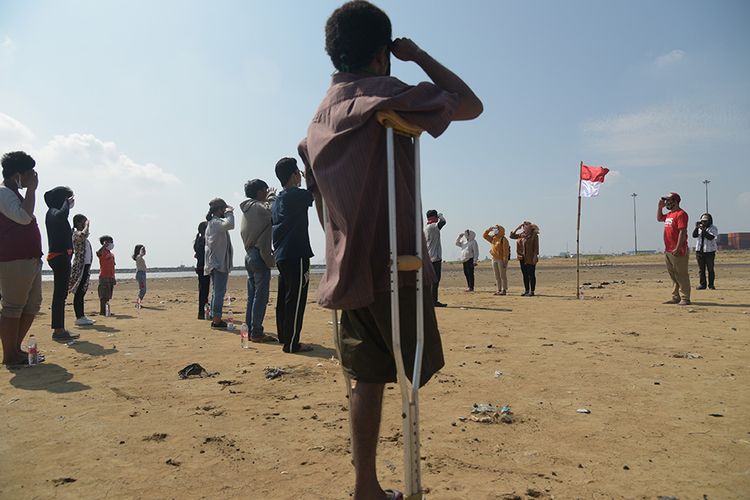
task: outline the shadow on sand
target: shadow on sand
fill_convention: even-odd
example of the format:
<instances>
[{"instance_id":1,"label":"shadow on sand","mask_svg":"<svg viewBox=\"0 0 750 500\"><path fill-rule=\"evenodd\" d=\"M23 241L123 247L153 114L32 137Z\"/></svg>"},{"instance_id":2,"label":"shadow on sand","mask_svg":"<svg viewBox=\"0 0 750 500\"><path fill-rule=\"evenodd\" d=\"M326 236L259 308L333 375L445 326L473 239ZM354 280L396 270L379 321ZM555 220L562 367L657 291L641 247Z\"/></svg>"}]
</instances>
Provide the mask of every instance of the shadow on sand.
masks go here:
<instances>
[{"instance_id":1,"label":"shadow on sand","mask_svg":"<svg viewBox=\"0 0 750 500\"><path fill-rule=\"evenodd\" d=\"M703 302L691 301L691 305L695 306L718 307L744 308L750 308L750 304L726 304L711 302Z\"/></svg>"},{"instance_id":2,"label":"shadow on sand","mask_svg":"<svg viewBox=\"0 0 750 500\"><path fill-rule=\"evenodd\" d=\"M72 380L73 374L69 372L63 367L53 363L45 362L36 366L22 368L14 370L14 377L10 380L10 384L15 387L20 389L37 391L42 390L53 393L67 393L84 391L90 389L90 386Z\"/></svg>"},{"instance_id":3,"label":"shadow on sand","mask_svg":"<svg viewBox=\"0 0 750 500\"><path fill-rule=\"evenodd\" d=\"M297 355L307 357L317 358L329 360L333 357L337 358L337 354L335 349L323 346L318 344L312 343L303 343L312 347L313 347L313 350L308 352L303 352L293 353L293 355Z\"/></svg>"},{"instance_id":4,"label":"shadow on sand","mask_svg":"<svg viewBox=\"0 0 750 500\"><path fill-rule=\"evenodd\" d=\"M446 307L449 309L473 310L495 311L500 312L511 312L514 310L507 308L496 308L476 306L456 305L450 305ZM438 310L436 307L436 311Z\"/></svg>"},{"instance_id":5,"label":"shadow on sand","mask_svg":"<svg viewBox=\"0 0 750 500\"><path fill-rule=\"evenodd\" d=\"M79 353L84 354L91 356L105 356L113 354L119 351L115 348L108 349L98 344L87 341L79 341L69 344L69 348L74 350Z\"/></svg>"}]
</instances>

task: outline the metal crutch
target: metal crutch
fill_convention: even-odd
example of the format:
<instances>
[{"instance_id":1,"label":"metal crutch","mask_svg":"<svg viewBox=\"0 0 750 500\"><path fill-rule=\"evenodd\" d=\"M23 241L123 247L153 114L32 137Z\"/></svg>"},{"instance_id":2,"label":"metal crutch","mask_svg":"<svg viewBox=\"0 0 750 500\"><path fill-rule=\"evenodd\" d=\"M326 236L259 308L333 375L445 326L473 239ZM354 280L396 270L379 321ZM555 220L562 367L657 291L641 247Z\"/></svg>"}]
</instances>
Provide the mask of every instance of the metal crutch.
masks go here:
<instances>
[{"instance_id":1,"label":"metal crutch","mask_svg":"<svg viewBox=\"0 0 750 500\"><path fill-rule=\"evenodd\" d=\"M390 283L392 336L393 349L402 400L402 419L404 447L405 489L406 500L424 499L424 494L421 487L421 474L418 395L424 346L424 306L422 292L423 285L422 250L421 206L420 150L419 137L422 130L407 122L393 111L381 111L376 113L376 118L386 129L388 192ZM394 132L412 139L414 144L415 184L415 233L416 254L399 256L397 252L395 159L394 140ZM416 276L416 344L414 364L411 384L406 376L401 347L398 276L398 272L414 272Z\"/></svg>"}]
</instances>

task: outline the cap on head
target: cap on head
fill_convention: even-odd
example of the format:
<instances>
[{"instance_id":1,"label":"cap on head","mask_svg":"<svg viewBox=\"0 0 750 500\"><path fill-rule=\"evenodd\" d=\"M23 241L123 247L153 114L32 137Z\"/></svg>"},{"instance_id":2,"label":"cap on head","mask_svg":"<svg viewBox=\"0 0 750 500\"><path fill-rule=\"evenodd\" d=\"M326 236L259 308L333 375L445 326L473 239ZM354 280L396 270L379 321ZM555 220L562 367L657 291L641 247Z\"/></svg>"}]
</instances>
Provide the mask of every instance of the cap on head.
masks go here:
<instances>
[{"instance_id":1,"label":"cap on head","mask_svg":"<svg viewBox=\"0 0 750 500\"><path fill-rule=\"evenodd\" d=\"M680 203L681 202L681 198L679 194L675 192L671 192L662 198L664 201L671 200L675 202Z\"/></svg>"},{"instance_id":2,"label":"cap on head","mask_svg":"<svg viewBox=\"0 0 750 500\"><path fill-rule=\"evenodd\" d=\"M299 171L297 164L296 159L288 157L284 157L277 162L275 166L275 173L280 182L282 186L286 185L293 174Z\"/></svg>"},{"instance_id":3,"label":"cap on head","mask_svg":"<svg viewBox=\"0 0 750 500\"><path fill-rule=\"evenodd\" d=\"M227 204L223 199L219 198L213 198L209 203L209 207L212 211L218 209L227 207Z\"/></svg>"}]
</instances>

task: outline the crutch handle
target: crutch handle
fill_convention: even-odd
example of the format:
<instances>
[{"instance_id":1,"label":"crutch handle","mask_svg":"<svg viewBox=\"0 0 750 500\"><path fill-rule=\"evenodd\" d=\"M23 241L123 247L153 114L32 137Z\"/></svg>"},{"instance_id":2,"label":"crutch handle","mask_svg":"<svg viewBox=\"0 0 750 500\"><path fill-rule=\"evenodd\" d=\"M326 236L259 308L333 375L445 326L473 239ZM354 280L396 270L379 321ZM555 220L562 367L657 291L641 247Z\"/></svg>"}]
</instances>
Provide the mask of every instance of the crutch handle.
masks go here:
<instances>
[{"instance_id":1,"label":"crutch handle","mask_svg":"<svg viewBox=\"0 0 750 500\"><path fill-rule=\"evenodd\" d=\"M405 136L412 137L419 137L423 131L422 129L410 123L404 119L394 111L390 110L385 111L380 111L376 112L376 119L382 126L393 129L395 133Z\"/></svg>"},{"instance_id":2,"label":"crutch handle","mask_svg":"<svg viewBox=\"0 0 750 500\"><path fill-rule=\"evenodd\" d=\"M422 260L418 257L414 255L399 255L397 258L397 263L398 271L403 272L414 272L419 271L422 267Z\"/></svg>"}]
</instances>

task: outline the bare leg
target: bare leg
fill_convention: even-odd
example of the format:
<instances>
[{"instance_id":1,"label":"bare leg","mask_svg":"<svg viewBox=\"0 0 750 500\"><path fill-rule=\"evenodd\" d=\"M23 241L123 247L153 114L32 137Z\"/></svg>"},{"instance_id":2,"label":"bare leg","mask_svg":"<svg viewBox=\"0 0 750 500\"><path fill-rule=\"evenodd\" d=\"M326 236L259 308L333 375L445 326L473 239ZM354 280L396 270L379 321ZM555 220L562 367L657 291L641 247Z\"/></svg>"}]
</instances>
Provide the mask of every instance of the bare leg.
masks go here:
<instances>
[{"instance_id":1,"label":"bare leg","mask_svg":"<svg viewBox=\"0 0 750 500\"><path fill-rule=\"evenodd\" d=\"M378 481L376 469L376 456L383 400L384 384L378 384L357 382L352 394L351 408L352 434L352 449L355 472L355 487L353 500L381 500L385 499L385 494Z\"/></svg>"},{"instance_id":2,"label":"bare leg","mask_svg":"<svg viewBox=\"0 0 750 500\"><path fill-rule=\"evenodd\" d=\"M0 316L0 339L2 343L3 351L3 364L20 364L23 360L23 356L19 352L19 347L18 338L20 319L16 318L8 318L4 316Z\"/></svg>"},{"instance_id":3,"label":"bare leg","mask_svg":"<svg viewBox=\"0 0 750 500\"><path fill-rule=\"evenodd\" d=\"M29 314L23 314L20 319L18 328L17 339L18 352L19 352L21 356L26 357L27 353L22 349L23 342L35 318L35 315Z\"/></svg>"}]
</instances>

